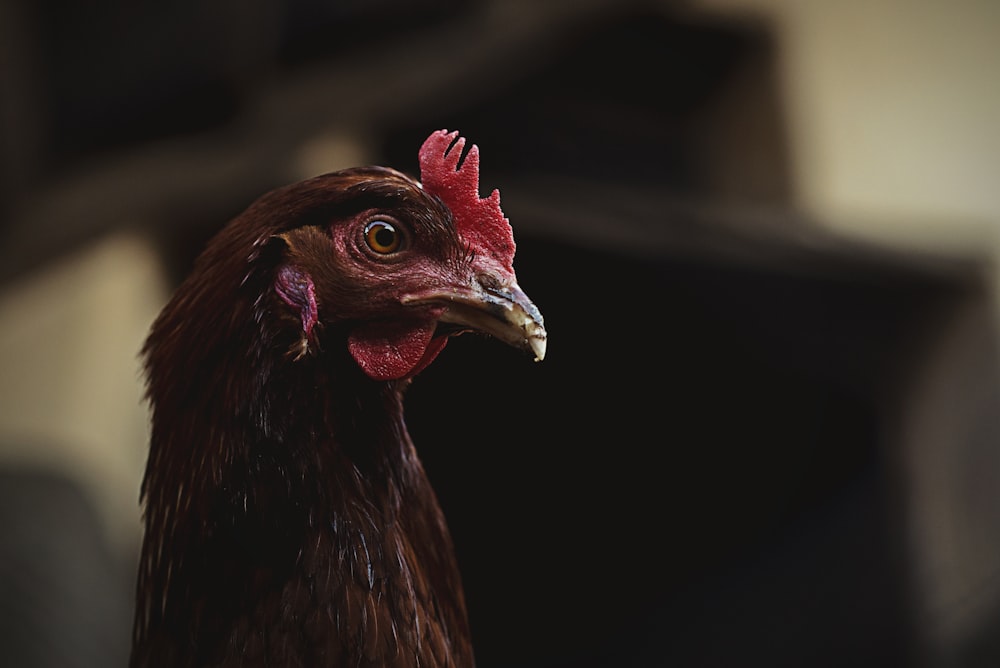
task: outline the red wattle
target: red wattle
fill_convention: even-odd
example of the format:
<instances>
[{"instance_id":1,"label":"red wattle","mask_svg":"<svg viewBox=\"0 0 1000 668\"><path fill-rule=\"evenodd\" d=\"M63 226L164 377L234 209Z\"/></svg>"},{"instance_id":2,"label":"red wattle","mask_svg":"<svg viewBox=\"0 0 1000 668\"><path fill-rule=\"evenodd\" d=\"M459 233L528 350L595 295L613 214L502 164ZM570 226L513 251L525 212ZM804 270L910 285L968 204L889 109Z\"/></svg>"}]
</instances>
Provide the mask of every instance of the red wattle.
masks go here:
<instances>
[{"instance_id":1,"label":"red wattle","mask_svg":"<svg viewBox=\"0 0 1000 668\"><path fill-rule=\"evenodd\" d=\"M348 338L348 349L355 360L366 374L373 379L382 381L398 379L414 375L428 366L447 343L447 337L432 338L437 323L433 320L396 322L373 322L360 325L351 332Z\"/></svg>"}]
</instances>

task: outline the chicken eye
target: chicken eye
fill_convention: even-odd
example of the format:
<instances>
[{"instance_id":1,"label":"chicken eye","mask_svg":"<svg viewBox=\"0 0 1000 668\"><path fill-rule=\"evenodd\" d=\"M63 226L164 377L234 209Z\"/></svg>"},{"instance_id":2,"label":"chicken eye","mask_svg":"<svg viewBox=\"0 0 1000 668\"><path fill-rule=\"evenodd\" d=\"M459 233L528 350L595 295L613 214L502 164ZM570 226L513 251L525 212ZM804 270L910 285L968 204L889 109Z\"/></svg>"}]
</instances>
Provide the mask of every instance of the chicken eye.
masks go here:
<instances>
[{"instance_id":1,"label":"chicken eye","mask_svg":"<svg viewBox=\"0 0 1000 668\"><path fill-rule=\"evenodd\" d=\"M395 226L383 220L376 220L367 224L365 228L365 239L368 246L377 253L382 254L387 254L395 252L400 248L401 242L401 233Z\"/></svg>"}]
</instances>

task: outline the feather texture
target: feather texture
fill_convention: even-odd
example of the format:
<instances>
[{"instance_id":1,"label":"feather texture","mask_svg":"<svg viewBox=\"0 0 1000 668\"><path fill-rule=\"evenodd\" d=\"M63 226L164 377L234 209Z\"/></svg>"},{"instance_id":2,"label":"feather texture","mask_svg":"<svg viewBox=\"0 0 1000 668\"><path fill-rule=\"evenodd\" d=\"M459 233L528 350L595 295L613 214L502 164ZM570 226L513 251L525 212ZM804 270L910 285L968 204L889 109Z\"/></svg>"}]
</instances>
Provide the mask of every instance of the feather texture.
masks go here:
<instances>
[{"instance_id":1,"label":"feather texture","mask_svg":"<svg viewBox=\"0 0 1000 668\"><path fill-rule=\"evenodd\" d=\"M143 350L153 425L142 491L145 531L138 576L131 668L169 667L474 666L474 659L461 580L448 528L403 420L403 395L412 378L441 352L450 335L477 329L542 356L546 337L540 314L517 285L512 266L513 240L496 198L455 200L432 184L430 189L394 169L374 167L345 170L288 186L261 197L213 238L154 324ZM420 155L425 170L450 161L428 153L448 134L435 133ZM459 171L465 190L478 188L477 153ZM388 236L370 240L372 225Z\"/></svg>"},{"instance_id":2,"label":"feather texture","mask_svg":"<svg viewBox=\"0 0 1000 668\"><path fill-rule=\"evenodd\" d=\"M443 208L402 175L381 170L325 177L264 197L212 242L155 324L145 347L153 425L149 460L143 486L146 530L140 565L132 666L173 666L472 665L472 653L461 585L446 525L403 422L402 393L408 381L376 382L365 375L348 355L336 320L304 323L273 288L289 246L280 236L294 226L330 220L378 204L399 213L409 207L439 236L449 237Z\"/></svg>"}]
</instances>

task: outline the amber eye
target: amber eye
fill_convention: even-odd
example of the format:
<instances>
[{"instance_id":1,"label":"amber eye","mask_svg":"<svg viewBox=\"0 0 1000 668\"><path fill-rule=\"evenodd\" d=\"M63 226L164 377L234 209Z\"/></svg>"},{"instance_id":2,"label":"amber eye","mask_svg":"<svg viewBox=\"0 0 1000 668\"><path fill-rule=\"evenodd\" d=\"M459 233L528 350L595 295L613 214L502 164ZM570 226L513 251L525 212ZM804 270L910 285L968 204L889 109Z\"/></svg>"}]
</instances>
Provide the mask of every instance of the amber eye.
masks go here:
<instances>
[{"instance_id":1,"label":"amber eye","mask_svg":"<svg viewBox=\"0 0 1000 668\"><path fill-rule=\"evenodd\" d=\"M383 220L376 220L367 224L365 228L365 238L366 242L371 249L377 253L382 254L389 254L399 250L402 240L402 236L399 230L393 225Z\"/></svg>"}]
</instances>

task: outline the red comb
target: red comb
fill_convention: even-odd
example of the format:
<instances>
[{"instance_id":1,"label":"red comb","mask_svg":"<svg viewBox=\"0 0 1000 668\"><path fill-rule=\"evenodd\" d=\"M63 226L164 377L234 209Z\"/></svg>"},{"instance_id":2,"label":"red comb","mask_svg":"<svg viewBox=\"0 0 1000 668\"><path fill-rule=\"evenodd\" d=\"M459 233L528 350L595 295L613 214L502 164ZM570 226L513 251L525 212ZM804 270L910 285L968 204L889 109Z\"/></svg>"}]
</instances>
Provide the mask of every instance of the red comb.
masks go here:
<instances>
[{"instance_id":1,"label":"red comb","mask_svg":"<svg viewBox=\"0 0 1000 668\"><path fill-rule=\"evenodd\" d=\"M439 197L451 210L458 233L476 255L493 258L507 271L513 273L513 261L515 246L510 224L500 208L499 191L495 189L488 198L479 198L479 148L473 144L459 166L466 140L455 132L440 130L430 135L419 150L419 159L422 183L425 190Z\"/></svg>"}]
</instances>

